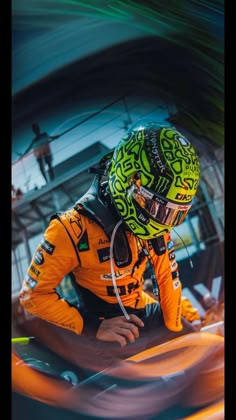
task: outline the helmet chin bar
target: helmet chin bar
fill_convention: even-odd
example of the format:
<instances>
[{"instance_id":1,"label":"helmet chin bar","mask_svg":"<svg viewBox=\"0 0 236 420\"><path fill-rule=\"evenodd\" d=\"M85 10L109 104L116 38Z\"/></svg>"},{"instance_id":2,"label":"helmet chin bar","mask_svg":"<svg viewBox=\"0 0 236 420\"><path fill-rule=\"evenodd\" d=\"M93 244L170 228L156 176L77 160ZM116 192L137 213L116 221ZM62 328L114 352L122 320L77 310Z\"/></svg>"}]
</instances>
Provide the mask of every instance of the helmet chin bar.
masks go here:
<instances>
[{"instance_id":1,"label":"helmet chin bar","mask_svg":"<svg viewBox=\"0 0 236 420\"><path fill-rule=\"evenodd\" d=\"M135 235L141 239L147 240L148 239L153 239L157 237L161 236L169 232L172 228L168 226L168 227L163 225L157 226L157 223L154 221L143 212L138 205L138 203L134 202L135 208L137 212L137 216L134 224L130 221L126 222L130 229L133 233ZM142 232L139 230L137 224L139 221L140 223L139 227L143 228L142 229Z\"/></svg>"}]
</instances>

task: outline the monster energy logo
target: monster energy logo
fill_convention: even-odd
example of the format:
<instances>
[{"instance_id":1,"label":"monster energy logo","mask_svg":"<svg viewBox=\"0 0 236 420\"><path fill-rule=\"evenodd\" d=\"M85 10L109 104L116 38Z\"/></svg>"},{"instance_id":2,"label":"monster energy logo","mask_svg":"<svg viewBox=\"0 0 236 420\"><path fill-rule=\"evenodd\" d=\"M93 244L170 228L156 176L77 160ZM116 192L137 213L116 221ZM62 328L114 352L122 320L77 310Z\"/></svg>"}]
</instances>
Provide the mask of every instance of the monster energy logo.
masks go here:
<instances>
[{"instance_id":1,"label":"monster energy logo","mask_svg":"<svg viewBox=\"0 0 236 420\"><path fill-rule=\"evenodd\" d=\"M158 179L158 181L156 185L155 189L160 193L164 192L166 190L169 183L169 180L161 176Z\"/></svg>"},{"instance_id":2,"label":"monster energy logo","mask_svg":"<svg viewBox=\"0 0 236 420\"><path fill-rule=\"evenodd\" d=\"M166 168L161 159L156 141L155 133L151 133L150 141L151 143L151 148L152 154L153 154L157 164L161 172L164 172Z\"/></svg>"}]
</instances>

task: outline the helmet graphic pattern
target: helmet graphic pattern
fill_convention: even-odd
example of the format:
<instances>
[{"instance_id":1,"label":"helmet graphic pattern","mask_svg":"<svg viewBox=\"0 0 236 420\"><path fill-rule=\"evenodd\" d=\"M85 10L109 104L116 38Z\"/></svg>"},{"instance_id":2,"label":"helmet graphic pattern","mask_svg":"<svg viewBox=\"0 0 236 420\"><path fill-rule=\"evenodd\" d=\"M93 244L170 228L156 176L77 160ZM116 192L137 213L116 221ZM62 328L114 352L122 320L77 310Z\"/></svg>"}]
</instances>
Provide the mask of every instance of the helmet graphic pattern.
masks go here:
<instances>
[{"instance_id":1,"label":"helmet graphic pattern","mask_svg":"<svg viewBox=\"0 0 236 420\"><path fill-rule=\"evenodd\" d=\"M174 128L162 125L155 122L141 121L131 128L118 144L115 150L108 174L108 182L113 201L120 215L135 235L143 239L150 239L164 234L171 230L170 226L161 225L145 213L137 204L129 192L131 187L134 183L135 177L139 176L141 185L148 188L157 193L162 197L178 204L189 204L192 200L196 193L200 177L200 166L198 157L191 143Z\"/></svg>"}]
</instances>

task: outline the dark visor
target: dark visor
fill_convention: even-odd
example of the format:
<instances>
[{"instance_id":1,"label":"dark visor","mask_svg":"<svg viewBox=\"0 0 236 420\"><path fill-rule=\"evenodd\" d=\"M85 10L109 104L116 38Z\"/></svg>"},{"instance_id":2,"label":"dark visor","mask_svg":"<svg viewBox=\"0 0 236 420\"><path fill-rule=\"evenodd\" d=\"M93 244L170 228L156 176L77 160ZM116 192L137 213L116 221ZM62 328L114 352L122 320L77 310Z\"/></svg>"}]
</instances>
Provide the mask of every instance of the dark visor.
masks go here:
<instances>
[{"instance_id":1,"label":"dark visor","mask_svg":"<svg viewBox=\"0 0 236 420\"><path fill-rule=\"evenodd\" d=\"M161 224L174 227L180 225L183 221L191 207L191 203L184 205L167 200L154 192L142 186L139 188L134 184L129 191L129 196L132 196L133 198L139 205L152 219Z\"/></svg>"}]
</instances>

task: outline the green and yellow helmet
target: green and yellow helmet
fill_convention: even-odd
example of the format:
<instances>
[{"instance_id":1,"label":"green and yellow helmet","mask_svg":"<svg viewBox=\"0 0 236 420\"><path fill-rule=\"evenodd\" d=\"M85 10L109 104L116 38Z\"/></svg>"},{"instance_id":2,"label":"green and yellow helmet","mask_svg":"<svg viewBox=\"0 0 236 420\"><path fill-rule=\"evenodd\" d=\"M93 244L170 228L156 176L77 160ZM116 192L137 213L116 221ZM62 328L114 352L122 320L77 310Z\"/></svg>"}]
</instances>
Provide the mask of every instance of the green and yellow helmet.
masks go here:
<instances>
[{"instance_id":1,"label":"green and yellow helmet","mask_svg":"<svg viewBox=\"0 0 236 420\"><path fill-rule=\"evenodd\" d=\"M147 120L141 120L131 127L116 147L108 171L108 184L112 199L117 210L121 217L137 237L144 239L150 239L161 236L182 223L190 208L198 187L200 176L200 165L198 157L191 143L178 131L174 127Z\"/></svg>"}]
</instances>

